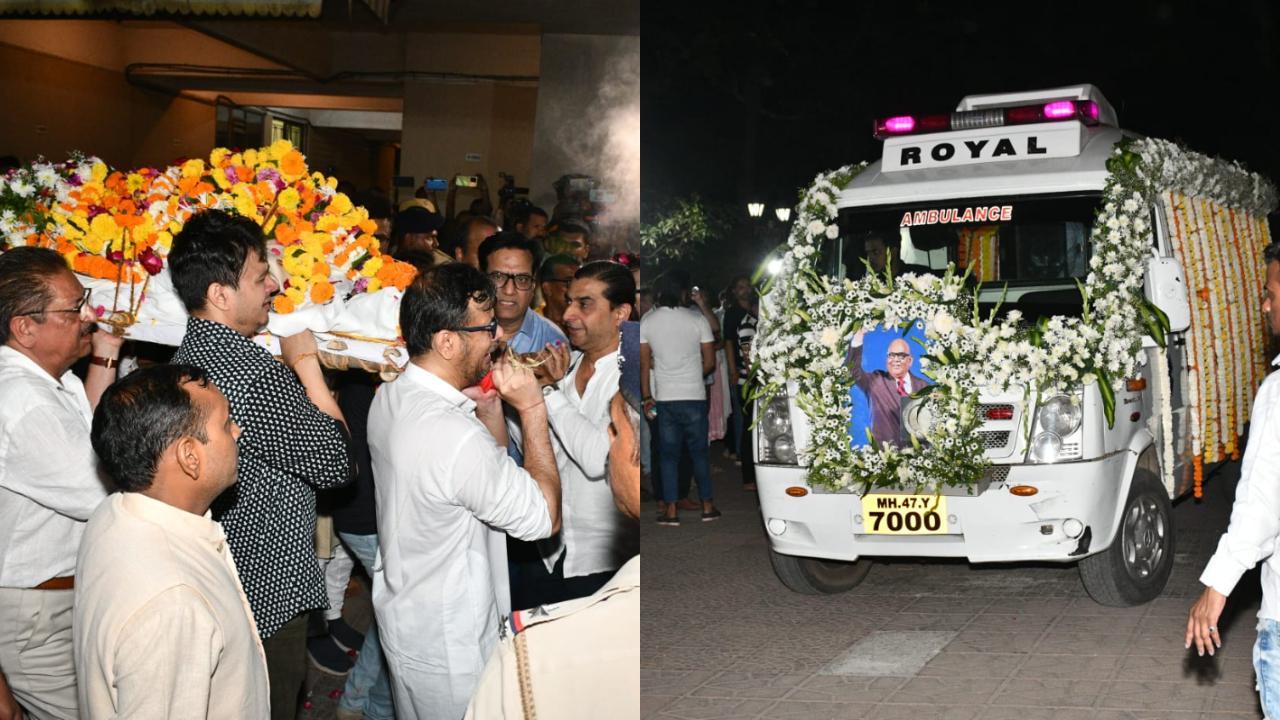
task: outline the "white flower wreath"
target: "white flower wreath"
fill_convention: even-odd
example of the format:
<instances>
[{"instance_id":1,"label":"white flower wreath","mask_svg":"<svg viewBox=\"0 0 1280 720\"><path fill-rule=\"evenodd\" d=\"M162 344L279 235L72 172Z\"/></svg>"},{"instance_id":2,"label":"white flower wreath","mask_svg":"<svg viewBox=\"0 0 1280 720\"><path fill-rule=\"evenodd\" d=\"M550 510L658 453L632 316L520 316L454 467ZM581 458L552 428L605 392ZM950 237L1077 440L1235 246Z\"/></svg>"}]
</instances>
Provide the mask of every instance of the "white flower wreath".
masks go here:
<instances>
[{"instance_id":1,"label":"white flower wreath","mask_svg":"<svg viewBox=\"0 0 1280 720\"><path fill-rule=\"evenodd\" d=\"M1143 139L1118 142L1107 164L1110 173L1092 230L1090 272L1081 287L1084 311L1080 317L1056 316L1026 328L1016 310L1000 318L978 314L975 292L952 267L942 277L905 275L887 280L873 275L856 282L821 276L813 270L820 243L838 237L837 196L866 166L866 162L819 175L802 195L779 272L762 291L761 323L753 397L767 400L793 381L799 389L794 399L811 424L811 442L799 452L811 485L832 489L890 487L934 491L943 484L972 488L988 464L978 435L978 388L999 392L1019 386L1037 394L1053 386L1098 383L1109 425L1114 422L1114 385L1137 373L1144 333L1163 345L1168 320L1142 296L1144 264L1151 251L1151 200L1160 192L1172 190L1263 215L1276 205L1276 191L1266 180L1236 164L1193 153L1165 140ZM901 449L886 445L852 448L849 436L851 378L843 360L849 337L860 327L901 326L916 320L924 321L929 342L921 367L934 381L925 399L925 412L935 419L921 440Z\"/></svg>"}]
</instances>

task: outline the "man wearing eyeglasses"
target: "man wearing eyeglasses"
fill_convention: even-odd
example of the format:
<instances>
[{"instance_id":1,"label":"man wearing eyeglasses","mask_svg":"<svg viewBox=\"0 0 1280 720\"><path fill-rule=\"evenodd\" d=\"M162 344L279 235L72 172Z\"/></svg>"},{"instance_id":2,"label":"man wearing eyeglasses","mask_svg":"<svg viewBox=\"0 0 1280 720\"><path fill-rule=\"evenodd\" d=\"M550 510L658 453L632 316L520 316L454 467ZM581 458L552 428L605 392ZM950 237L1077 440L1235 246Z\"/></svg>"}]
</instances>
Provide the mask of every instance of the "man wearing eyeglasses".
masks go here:
<instances>
[{"instance_id":1,"label":"man wearing eyeglasses","mask_svg":"<svg viewBox=\"0 0 1280 720\"><path fill-rule=\"evenodd\" d=\"M898 447L904 447L908 441L902 429L902 410L910 395L924 388L930 382L910 372L914 360L906 340L898 337L890 342L886 353L885 370L866 371L863 367L863 344L866 331L862 329L854 335L846 358L846 362L855 385L864 391L868 399L871 411L871 433L876 443L888 443Z\"/></svg>"},{"instance_id":2,"label":"man wearing eyeglasses","mask_svg":"<svg viewBox=\"0 0 1280 720\"><path fill-rule=\"evenodd\" d=\"M429 269L409 286L401 301L400 324L410 359L401 377L379 389L369 414L368 437L374 475L381 565L373 570L373 599L398 718L462 718L484 665L498 638L499 617L511 613L509 599L498 589L506 578L506 533L525 540L547 538L560 530L561 490L542 391L531 370L502 358L495 364L491 359L505 333L494 316L493 282L469 264L453 263ZM523 470L506 454L507 432L501 407L503 400L518 411L523 429ZM482 390L477 384L492 368L495 390Z\"/></svg>"},{"instance_id":3,"label":"man wearing eyeglasses","mask_svg":"<svg viewBox=\"0 0 1280 720\"><path fill-rule=\"evenodd\" d=\"M106 495L90 440L92 410L114 378L122 338L96 330L96 317L87 294L60 254L45 248L21 247L0 254L0 433L0 717L16 716L15 703L25 707L27 718L78 718L78 706L72 645L72 617L76 556L86 521ZM69 368L92 350L87 378L83 384Z\"/></svg>"},{"instance_id":4,"label":"man wearing eyeglasses","mask_svg":"<svg viewBox=\"0 0 1280 720\"><path fill-rule=\"evenodd\" d=\"M496 291L494 313L508 347L520 354L544 352L551 346L568 344L567 338L556 325L531 309L536 279L533 274L538 258L538 243L515 231L503 231L488 238L477 248L480 267L493 283ZM521 609L542 604L536 584L541 575L541 555L535 543L508 537L508 579L497 588L499 593L509 593L514 608ZM508 441L508 454L519 464L523 461L518 444L514 440ZM513 410L507 409L506 416L511 424L517 420Z\"/></svg>"},{"instance_id":5,"label":"man wearing eyeglasses","mask_svg":"<svg viewBox=\"0 0 1280 720\"><path fill-rule=\"evenodd\" d=\"M480 246L478 252L480 268L493 282L497 292L494 309L497 321L502 328L507 345L520 354L544 351L548 346L556 343L567 344L567 337L556 325L531 309L536 282L534 274L538 251L537 243L514 231L504 231L487 238Z\"/></svg>"}]
</instances>

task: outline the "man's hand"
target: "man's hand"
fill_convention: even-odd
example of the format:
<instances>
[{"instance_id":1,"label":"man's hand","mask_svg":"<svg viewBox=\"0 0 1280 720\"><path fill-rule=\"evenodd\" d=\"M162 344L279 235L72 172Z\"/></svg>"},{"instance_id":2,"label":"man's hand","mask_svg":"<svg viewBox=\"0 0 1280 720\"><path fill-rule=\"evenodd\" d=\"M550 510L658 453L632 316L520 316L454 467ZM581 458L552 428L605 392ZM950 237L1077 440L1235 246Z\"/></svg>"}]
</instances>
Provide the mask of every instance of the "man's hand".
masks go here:
<instances>
[{"instance_id":1,"label":"man's hand","mask_svg":"<svg viewBox=\"0 0 1280 720\"><path fill-rule=\"evenodd\" d=\"M1207 587L1192 606L1189 613L1184 644L1189 649L1194 641L1199 656L1204 656L1206 648L1210 656L1214 655L1216 648L1220 648L1222 644L1221 637L1217 626L1226 602L1226 596L1211 587Z\"/></svg>"},{"instance_id":2,"label":"man's hand","mask_svg":"<svg viewBox=\"0 0 1280 720\"><path fill-rule=\"evenodd\" d=\"M482 390L479 385L463 388L460 392L476 403L475 413L479 419L487 424L490 419L502 420L501 397L496 390Z\"/></svg>"},{"instance_id":3,"label":"man's hand","mask_svg":"<svg viewBox=\"0 0 1280 720\"><path fill-rule=\"evenodd\" d=\"M318 359L318 346L314 334L309 330L305 330L292 336L281 338L280 342L282 356L285 364L292 368L300 361L309 355Z\"/></svg>"},{"instance_id":4,"label":"man's hand","mask_svg":"<svg viewBox=\"0 0 1280 720\"><path fill-rule=\"evenodd\" d=\"M545 363L538 369L543 370L538 379L541 385L545 386L563 379L567 373L570 361L570 349L568 345L559 343L547 343L545 351Z\"/></svg>"},{"instance_id":5,"label":"man's hand","mask_svg":"<svg viewBox=\"0 0 1280 720\"><path fill-rule=\"evenodd\" d=\"M0 672L0 720L23 720L24 716L20 707L11 692L4 674Z\"/></svg>"},{"instance_id":6,"label":"man's hand","mask_svg":"<svg viewBox=\"0 0 1280 720\"><path fill-rule=\"evenodd\" d=\"M112 359L118 359L122 347L125 339L122 335L117 335L99 327L90 335L92 355Z\"/></svg>"},{"instance_id":7,"label":"man's hand","mask_svg":"<svg viewBox=\"0 0 1280 720\"><path fill-rule=\"evenodd\" d=\"M511 364L507 357L503 356L493 367L493 379L494 385L501 398L520 412L542 404L543 398L539 383L530 369Z\"/></svg>"}]
</instances>

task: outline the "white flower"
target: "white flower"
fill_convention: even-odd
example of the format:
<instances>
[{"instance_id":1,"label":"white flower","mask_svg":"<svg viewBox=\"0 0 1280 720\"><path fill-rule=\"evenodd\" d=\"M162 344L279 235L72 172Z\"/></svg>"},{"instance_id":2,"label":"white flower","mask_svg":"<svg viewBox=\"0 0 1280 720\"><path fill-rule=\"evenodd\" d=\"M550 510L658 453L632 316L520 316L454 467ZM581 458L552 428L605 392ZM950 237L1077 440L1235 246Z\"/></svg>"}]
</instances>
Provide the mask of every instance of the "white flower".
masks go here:
<instances>
[{"instance_id":1,"label":"white flower","mask_svg":"<svg viewBox=\"0 0 1280 720\"><path fill-rule=\"evenodd\" d=\"M11 183L10 188L14 193L24 198L28 198L32 196L36 190L35 186L25 181L26 180L17 179Z\"/></svg>"},{"instance_id":2,"label":"white flower","mask_svg":"<svg viewBox=\"0 0 1280 720\"><path fill-rule=\"evenodd\" d=\"M930 329L939 335L945 335L951 333L956 324L957 320L944 310L937 313L933 316L930 322Z\"/></svg>"},{"instance_id":3,"label":"white flower","mask_svg":"<svg viewBox=\"0 0 1280 720\"><path fill-rule=\"evenodd\" d=\"M826 224L820 220L815 219L809 223L806 229L808 235L813 236L819 235L825 232Z\"/></svg>"}]
</instances>

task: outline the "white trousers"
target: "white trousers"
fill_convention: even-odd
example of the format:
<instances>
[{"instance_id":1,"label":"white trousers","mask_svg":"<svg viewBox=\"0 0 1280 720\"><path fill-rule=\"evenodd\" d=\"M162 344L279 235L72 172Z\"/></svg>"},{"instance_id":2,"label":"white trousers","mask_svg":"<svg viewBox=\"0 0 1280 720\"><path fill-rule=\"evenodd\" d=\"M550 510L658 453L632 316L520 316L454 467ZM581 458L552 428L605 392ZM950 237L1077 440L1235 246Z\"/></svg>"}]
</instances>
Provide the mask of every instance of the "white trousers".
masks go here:
<instances>
[{"instance_id":1,"label":"white trousers","mask_svg":"<svg viewBox=\"0 0 1280 720\"><path fill-rule=\"evenodd\" d=\"M78 701L73 646L72 625L74 590L35 590L0 588L0 664L13 694L31 720L78 720Z\"/></svg>"}]
</instances>

